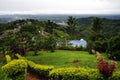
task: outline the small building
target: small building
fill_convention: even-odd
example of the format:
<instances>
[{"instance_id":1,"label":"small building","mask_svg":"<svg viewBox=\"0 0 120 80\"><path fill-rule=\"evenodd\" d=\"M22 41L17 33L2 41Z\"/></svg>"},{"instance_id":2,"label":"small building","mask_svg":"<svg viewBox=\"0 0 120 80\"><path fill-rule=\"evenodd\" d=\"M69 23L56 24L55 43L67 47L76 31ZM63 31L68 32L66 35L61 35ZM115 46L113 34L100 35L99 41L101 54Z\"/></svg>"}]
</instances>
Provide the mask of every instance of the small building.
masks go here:
<instances>
[{"instance_id":1,"label":"small building","mask_svg":"<svg viewBox=\"0 0 120 80\"><path fill-rule=\"evenodd\" d=\"M79 39L81 40L70 40L69 43L74 47L78 46L87 47L87 42L83 39Z\"/></svg>"}]
</instances>

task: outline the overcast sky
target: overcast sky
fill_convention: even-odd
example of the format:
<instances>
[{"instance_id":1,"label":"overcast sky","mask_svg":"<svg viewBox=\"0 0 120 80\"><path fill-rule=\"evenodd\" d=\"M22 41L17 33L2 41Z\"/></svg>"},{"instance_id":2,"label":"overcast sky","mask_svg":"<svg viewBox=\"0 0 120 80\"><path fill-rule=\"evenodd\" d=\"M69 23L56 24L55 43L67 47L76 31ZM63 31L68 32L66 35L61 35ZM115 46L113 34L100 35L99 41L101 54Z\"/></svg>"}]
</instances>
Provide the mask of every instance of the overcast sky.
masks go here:
<instances>
[{"instance_id":1,"label":"overcast sky","mask_svg":"<svg viewBox=\"0 0 120 80\"><path fill-rule=\"evenodd\" d=\"M0 14L120 14L120 0L0 0Z\"/></svg>"}]
</instances>

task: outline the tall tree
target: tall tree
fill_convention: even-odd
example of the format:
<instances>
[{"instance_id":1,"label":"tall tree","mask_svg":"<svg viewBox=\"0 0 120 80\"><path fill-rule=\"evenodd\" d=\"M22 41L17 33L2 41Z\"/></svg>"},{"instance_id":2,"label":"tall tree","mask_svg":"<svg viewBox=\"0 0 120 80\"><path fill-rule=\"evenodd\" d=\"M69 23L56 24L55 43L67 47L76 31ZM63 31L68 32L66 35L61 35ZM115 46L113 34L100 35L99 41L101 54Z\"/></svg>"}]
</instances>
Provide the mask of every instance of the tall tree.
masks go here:
<instances>
[{"instance_id":1,"label":"tall tree","mask_svg":"<svg viewBox=\"0 0 120 80\"><path fill-rule=\"evenodd\" d=\"M75 32L75 28L77 24L77 22L76 18L75 18L71 16L70 15L67 21L68 26L67 27L67 33L70 33L68 34L73 35Z\"/></svg>"},{"instance_id":2,"label":"tall tree","mask_svg":"<svg viewBox=\"0 0 120 80\"><path fill-rule=\"evenodd\" d=\"M52 33L54 28L56 27L55 23L50 20L47 20L45 24L45 31L49 33Z\"/></svg>"},{"instance_id":3,"label":"tall tree","mask_svg":"<svg viewBox=\"0 0 120 80\"><path fill-rule=\"evenodd\" d=\"M89 50L94 49L98 51L104 52L106 50L107 42L106 44L106 39L103 32L103 24L102 19L101 19L97 17L96 16L93 20L92 26L89 31L90 32L88 44L88 48Z\"/></svg>"},{"instance_id":4,"label":"tall tree","mask_svg":"<svg viewBox=\"0 0 120 80\"><path fill-rule=\"evenodd\" d=\"M109 55L108 57L111 59L115 60L119 60L120 62L120 46L119 48L120 44L120 31L117 35L110 38L108 48L108 52L106 52L110 54Z\"/></svg>"}]
</instances>

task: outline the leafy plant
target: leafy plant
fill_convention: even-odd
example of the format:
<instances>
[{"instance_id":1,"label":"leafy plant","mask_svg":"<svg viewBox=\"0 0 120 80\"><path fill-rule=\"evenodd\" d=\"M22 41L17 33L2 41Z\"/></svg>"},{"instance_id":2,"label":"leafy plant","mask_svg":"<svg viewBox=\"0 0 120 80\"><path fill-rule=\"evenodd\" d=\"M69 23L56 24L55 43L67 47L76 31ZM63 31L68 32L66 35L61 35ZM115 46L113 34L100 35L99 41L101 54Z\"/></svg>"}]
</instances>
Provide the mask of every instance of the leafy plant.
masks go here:
<instances>
[{"instance_id":1,"label":"leafy plant","mask_svg":"<svg viewBox=\"0 0 120 80\"><path fill-rule=\"evenodd\" d=\"M61 68L52 70L49 75L50 76L50 80L102 80L103 79L101 75L100 75L96 69L87 69L79 67L80 68Z\"/></svg>"},{"instance_id":2,"label":"leafy plant","mask_svg":"<svg viewBox=\"0 0 120 80\"><path fill-rule=\"evenodd\" d=\"M11 57L9 55L5 55L6 61L8 64L11 60Z\"/></svg>"},{"instance_id":3,"label":"leafy plant","mask_svg":"<svg viewBox=\"0 0 120 80\"><path fill-rule=\"evenodd\" d=\"M102 74L105 79L106 79L111 76L112 76L112 75L115 70L116 66L114 61L111 62L111 64L107 64L109 63L107 62L101 57L99 57L98 60L98 69L101 74Z\"/></svg>"},{"instance_id":4,"label":"leafy plant","mask_svg":"<svg viewBox=\"0 0 120 80\"><path fill-rule=\"evenodd\" d=\"M5 78L7 78L15 80L25 80L26 73L27 69L27 62L26 64L25 60L20 60L22 59L18 60L14 60L3 66L2 65L2 70L5 75Z\"/></svg>"}]
</instances>

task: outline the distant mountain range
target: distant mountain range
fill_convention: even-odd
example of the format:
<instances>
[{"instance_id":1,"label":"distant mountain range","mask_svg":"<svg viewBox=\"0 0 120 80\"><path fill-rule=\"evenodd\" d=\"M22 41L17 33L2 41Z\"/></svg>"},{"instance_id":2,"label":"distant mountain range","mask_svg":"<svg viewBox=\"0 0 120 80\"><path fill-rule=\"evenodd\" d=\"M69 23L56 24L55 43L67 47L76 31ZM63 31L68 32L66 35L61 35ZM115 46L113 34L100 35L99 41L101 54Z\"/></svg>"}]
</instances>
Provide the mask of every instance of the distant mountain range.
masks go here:
<instances>
[{"instance_id":1,"label":"distant mountain range","mask_svg":"<svg viewBox=\"0 0 120 80\"><path fill-rule=\"evenodd\" d=\"M53 15L55 14L47 15L21 15L23 14L19 15L14 15L16 14L12 15L0 15L0 23L7 22L16 21L14 20L18 20L21 19L19 20L24 19L36 19L40 21L44 21L48 20L48 19L53 21L56 22L62 22L67 20L68 16L72 16L76 18L81 18L94 17L92 16L97 17L111 19L118 19L116 20L120 19L120 14L116 15L68 15L70 14L66 15Z\"/></svg>"}]
</instances>

